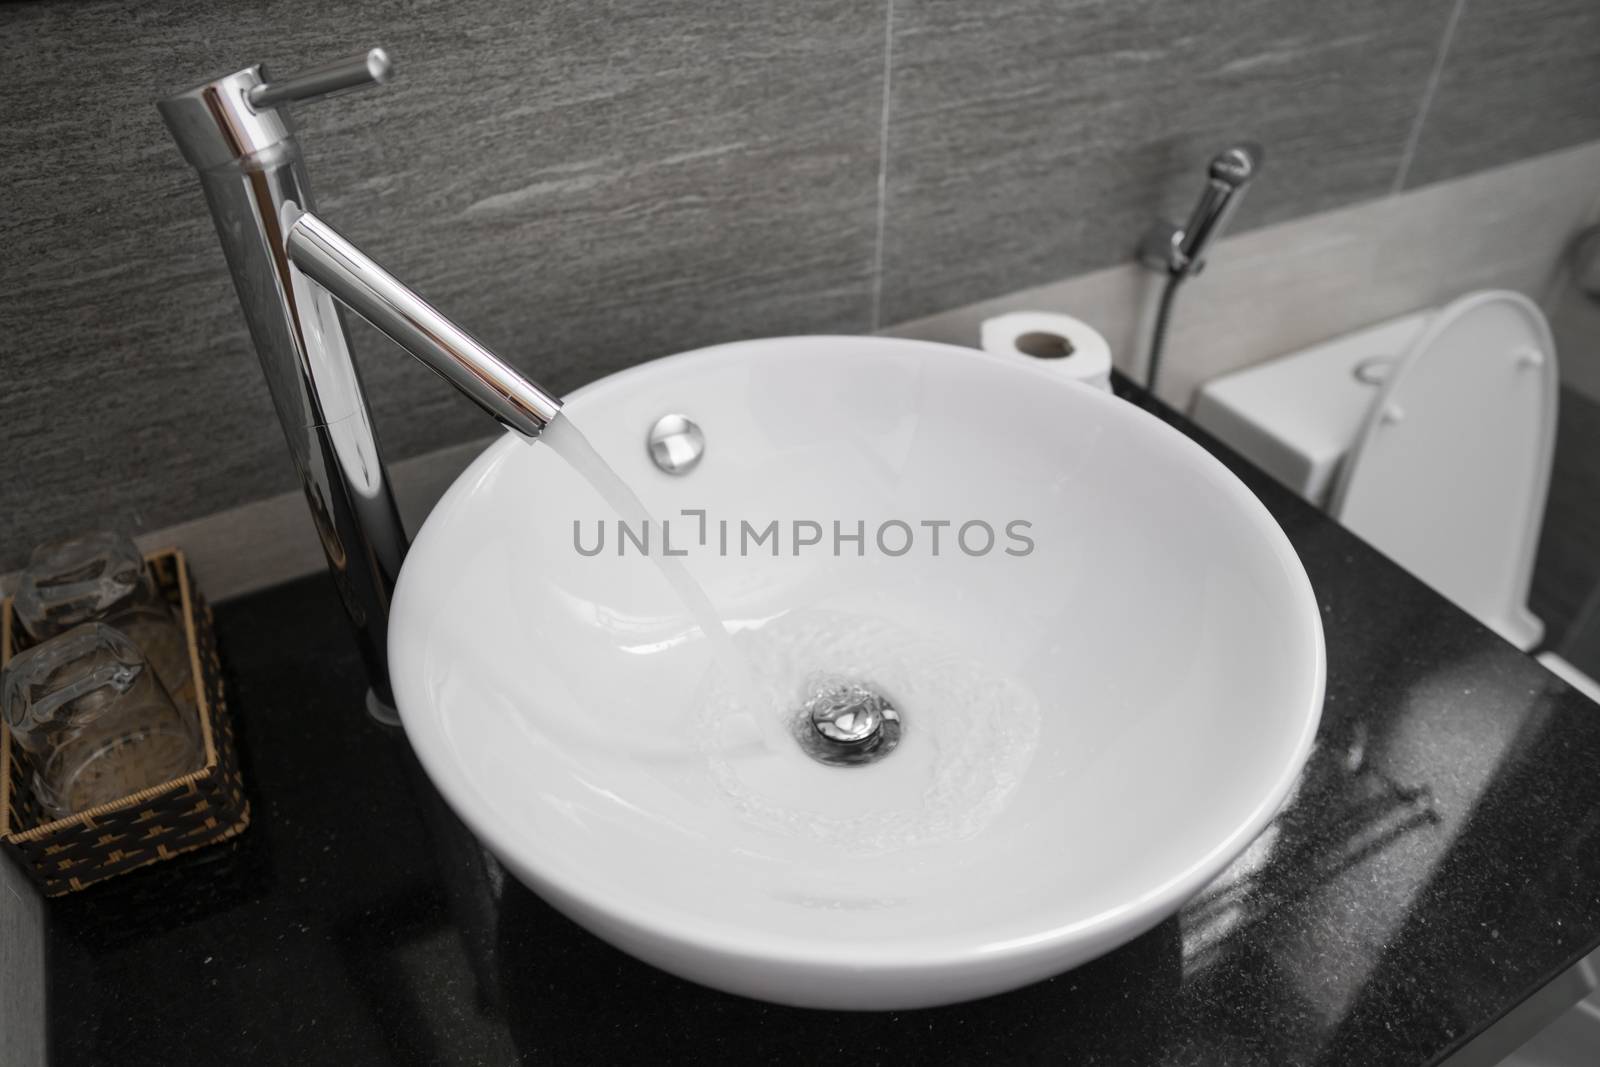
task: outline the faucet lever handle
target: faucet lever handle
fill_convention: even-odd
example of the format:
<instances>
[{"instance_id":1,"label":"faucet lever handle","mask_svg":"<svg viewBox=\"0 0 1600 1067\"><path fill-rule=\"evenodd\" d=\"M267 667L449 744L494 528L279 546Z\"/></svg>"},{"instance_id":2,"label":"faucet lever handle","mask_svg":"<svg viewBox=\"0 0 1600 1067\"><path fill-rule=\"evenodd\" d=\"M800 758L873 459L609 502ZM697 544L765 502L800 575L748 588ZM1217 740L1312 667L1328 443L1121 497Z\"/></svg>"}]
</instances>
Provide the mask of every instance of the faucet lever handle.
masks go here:
<instances>
[{"instance_id":1,"label":"faucet lever handle","mask_svg":"<svg viewBox=\"0 0 1600 1067\"><path fill-rule=\"evenodd\" d=\"M249 90L248 99L251 107L259 111L285 103L312 100L387 82L392 68L391 60L383 48L373 48L361 55L327 63L288 78L263 83Z\"/></svg>"}]
</instances>

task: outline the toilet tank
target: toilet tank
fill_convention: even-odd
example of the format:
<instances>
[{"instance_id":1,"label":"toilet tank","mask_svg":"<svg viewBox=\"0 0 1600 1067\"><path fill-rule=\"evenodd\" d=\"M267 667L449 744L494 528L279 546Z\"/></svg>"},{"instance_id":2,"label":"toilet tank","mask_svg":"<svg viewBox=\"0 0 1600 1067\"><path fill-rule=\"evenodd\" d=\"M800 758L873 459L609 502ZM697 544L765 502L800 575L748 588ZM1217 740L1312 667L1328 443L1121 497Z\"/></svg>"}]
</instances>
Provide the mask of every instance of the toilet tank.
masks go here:
<instances>
[{"instance_id":1,"label":"toilet tank","mask_svg":"<svg viewBox=\"0 0 1600 1067\"><path fill-rule=\"evenodd\" d=\"M1424 309L1211 380L1199 391L1192 412L1193 421L1319 507L1327 508L1343 460L1357 440L1371 407L1380 393L1388 367L1416 341L1437 312Z\"/></svg>"}]
</instances>

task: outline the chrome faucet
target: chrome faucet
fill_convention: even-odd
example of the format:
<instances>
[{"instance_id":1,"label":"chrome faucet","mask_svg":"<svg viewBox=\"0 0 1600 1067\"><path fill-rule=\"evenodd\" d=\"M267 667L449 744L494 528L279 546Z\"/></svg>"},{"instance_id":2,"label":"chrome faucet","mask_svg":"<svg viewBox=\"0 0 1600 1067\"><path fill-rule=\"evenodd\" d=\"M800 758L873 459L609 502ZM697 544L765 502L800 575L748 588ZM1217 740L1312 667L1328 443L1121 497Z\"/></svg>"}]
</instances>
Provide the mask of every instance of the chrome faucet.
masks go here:
<instances>
[{"instance_id":1,"label":"chrome faucet","mask_svg":"<svg viewBox=\"0 0 1600 1067\"><path fill-rule=\"evenodd\" d=\"M182 151L198 172L255 346L342 601L352 622L371 685L369 707L378 717L393 720L386 641L389 603L407 543L335 296L509 428L532 439L560 412L560 401L507 364L395 279L314 214L300 151L285 105L382 83L389 76L389 57L379 48L361 56L317 68L292 78L269 81L260 66L249 67L165 99L157 106Z\"/></svg>"},{"instance_id":2,"label":"chrome faucet","mask_svg":"<svg viewBox=\"0 0 1600 1067\"><path fill-rule=\"evenodd\" d=\"M1253 142L1241 142L1217 152L1208 165L1206 184L1187 222L1182 226L1165 219L1156 220L1138 245L1138 259L1147 267L1166 276L1152 324L1146 366L1145 387L1153 393L1157 387L1165 340L1179 284L1202 271L1209 246L1222 232L1248 186L1260 170L1264 160L1263 147Z\"/></svg>"}]
</instances>

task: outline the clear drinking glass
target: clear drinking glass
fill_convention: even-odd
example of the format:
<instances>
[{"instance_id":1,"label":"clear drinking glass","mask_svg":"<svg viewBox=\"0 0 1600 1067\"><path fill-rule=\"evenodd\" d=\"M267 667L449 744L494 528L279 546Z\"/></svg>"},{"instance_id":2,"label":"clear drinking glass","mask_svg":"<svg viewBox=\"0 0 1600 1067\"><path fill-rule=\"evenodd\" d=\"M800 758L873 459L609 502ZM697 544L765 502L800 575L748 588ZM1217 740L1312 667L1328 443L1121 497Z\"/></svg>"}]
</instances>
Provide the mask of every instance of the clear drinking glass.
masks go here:
<instances>
[{"instance_id":1,"label":"clear drinking glass","mask_svg":"<svg viewBox=\"0 0 1600 1067\"><path fill-rule=\"evenodd\" d=\"M18 742L31 758L34 795L51 818L59 818L117 799L201 768L203 751L196 712L175 705L141 651L127 635L102 623L89 623L53 637L14 656L0 679L0 711Z\"/></svg>"},{"instance_id":2,"label":"clear drinking glass","mask_svg":"<svg viewBox=\"0 0 1600 1067\"><path fill-rule=\"evenodd\" d=\"M102 621L122 631L142 649L164 687L178 702L193 705L192 670L185 633L144 566L144 559L128 537L112 532L96 532L38 545L20 579L13 607L25 630L39 642L87 622Z\"/></svg>"}]
</instances>

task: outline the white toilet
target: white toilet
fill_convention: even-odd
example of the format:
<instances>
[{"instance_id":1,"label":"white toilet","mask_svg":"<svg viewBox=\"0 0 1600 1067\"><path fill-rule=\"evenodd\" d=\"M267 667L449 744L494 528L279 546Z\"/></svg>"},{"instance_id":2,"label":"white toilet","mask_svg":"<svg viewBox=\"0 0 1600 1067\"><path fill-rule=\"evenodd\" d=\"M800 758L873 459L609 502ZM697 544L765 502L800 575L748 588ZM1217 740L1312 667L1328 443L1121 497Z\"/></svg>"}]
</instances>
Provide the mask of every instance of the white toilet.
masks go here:
<instances>
[{"instance_id":1,"label":"white toilet","mask_svg":"<svg viewBox=\"0 0 1600 1067\"><path fill-rule=\"evenodd\" d=\"M1444 308L1413 313L1211 381L1198 393L1193 420L1336 518L1518 647L1528 651L1539 643L1544 627L1526 606L1551 465L1557 409L1558 374L1553 343L1545 318L1534 303L1517 292L1489 291L1466 295ZM1544 664L1600 702L1600 686L1548 652Z\"/></svg>"}]
</instances>

